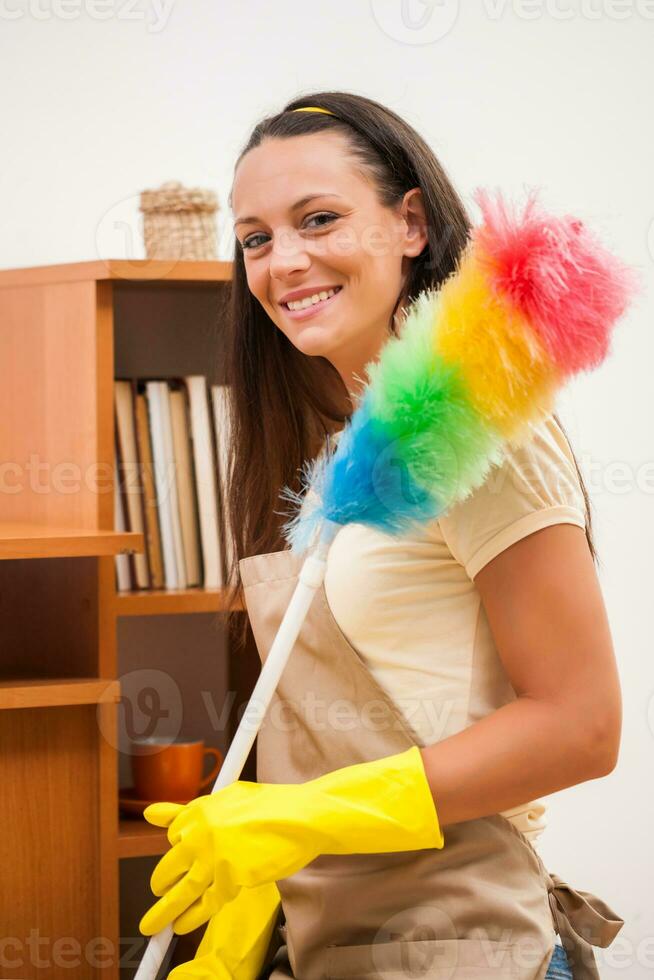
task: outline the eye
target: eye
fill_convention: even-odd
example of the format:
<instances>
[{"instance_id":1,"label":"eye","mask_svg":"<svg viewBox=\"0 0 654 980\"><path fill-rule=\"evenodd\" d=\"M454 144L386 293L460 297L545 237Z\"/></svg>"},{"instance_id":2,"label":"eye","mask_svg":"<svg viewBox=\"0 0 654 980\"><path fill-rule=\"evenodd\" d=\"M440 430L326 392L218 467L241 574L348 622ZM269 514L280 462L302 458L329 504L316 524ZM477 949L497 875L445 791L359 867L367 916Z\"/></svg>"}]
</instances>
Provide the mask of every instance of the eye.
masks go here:
<instances>
[{"instance_id":1,"label":"eye","mask_svg":"<svg viewBox=\"0 0 654 980\"><path fill-rule=\"evenodd\" d=\"M319 219L320 218L325 218L328 220L314 227L322 227L326 224L330 223L338 218L338 215L330 212L319 212L307 217L306 221ZM259 247L259 244L256 243L256 239L264 238L268 237L261 233L255 233L244 240L241 247L245 250Z\"/></svg>"},{"instance_id":2,"label":"eye","mask_svg":"<svg viewBox=\"0 0 654 980\"><path fill-rule=\"evenodd\" d=\"M319 212L314 215L310 215L308 219L315 218L319 218L323 217L328 219L326 223L329 223L334 220L339 216L335 214L330 212Z\"/></svg>"}]
</instances>

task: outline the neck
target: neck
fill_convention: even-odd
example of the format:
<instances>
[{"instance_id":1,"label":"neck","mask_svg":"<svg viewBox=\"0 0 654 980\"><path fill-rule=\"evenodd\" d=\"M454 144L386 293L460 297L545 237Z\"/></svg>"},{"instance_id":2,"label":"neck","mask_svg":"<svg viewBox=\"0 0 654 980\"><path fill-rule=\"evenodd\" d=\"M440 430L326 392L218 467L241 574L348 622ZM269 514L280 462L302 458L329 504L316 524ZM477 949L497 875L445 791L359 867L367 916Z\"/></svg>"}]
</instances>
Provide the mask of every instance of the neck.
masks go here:
<instances>
[{"instance_id":1,"label":"neck","mask_svg":"<svg viewBox=\"0 0 654 980\"><path fill-rule=\"evenodd\" d=\"M391 336L399 336L406 311L399 303L393 318L393 326L388 326L381 338L377 337L373 343L369 343L355 351L350 348L342 359L338 356L330 357L330 361L339 374L349 396L353 412L357 408L368 384L369 379L366 369L367 365L377 361L384 346Z\"/></svg>"}]
</instances>

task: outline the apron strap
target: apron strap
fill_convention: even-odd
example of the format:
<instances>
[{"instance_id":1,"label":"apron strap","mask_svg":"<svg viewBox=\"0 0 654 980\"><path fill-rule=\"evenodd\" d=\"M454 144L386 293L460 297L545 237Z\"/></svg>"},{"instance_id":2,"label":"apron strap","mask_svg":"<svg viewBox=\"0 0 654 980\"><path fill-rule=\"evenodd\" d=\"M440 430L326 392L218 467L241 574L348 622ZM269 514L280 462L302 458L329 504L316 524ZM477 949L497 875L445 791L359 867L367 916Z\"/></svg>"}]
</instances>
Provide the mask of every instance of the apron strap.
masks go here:
<instances>
[{"instance_id":1,"label":"apron strap","mask_svg":"<svg viewBox=\"0 0 654 980\"><path fill-rule=\"evenodd\" d=\"M572 969L574 980L599 980L599 975L592 946L608 947L624 924L623 920L601 899L589 892L575 889L555 874L548 874L548 898L554 921Z\"/></svg>"}]
</instances>

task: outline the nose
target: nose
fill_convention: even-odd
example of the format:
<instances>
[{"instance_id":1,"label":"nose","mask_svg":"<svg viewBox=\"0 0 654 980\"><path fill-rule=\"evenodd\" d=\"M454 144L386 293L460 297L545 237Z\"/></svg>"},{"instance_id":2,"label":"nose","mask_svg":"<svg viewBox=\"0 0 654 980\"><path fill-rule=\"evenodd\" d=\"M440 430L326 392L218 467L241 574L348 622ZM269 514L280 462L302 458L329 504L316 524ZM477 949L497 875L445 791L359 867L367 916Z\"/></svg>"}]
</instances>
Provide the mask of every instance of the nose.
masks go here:
<instances>
[{"instance_id":1,"label":"nose","mask_svg":"<svg viewBox=\"0 0 654 980\"><path fill-rule=\"evenodd\" d=\"M304 271L310 266L311 260L302 237L291 227L283 228L274 236L270 256L269 270L272 278L284 279L296 271Z\"/></svg>"}]
</instances>

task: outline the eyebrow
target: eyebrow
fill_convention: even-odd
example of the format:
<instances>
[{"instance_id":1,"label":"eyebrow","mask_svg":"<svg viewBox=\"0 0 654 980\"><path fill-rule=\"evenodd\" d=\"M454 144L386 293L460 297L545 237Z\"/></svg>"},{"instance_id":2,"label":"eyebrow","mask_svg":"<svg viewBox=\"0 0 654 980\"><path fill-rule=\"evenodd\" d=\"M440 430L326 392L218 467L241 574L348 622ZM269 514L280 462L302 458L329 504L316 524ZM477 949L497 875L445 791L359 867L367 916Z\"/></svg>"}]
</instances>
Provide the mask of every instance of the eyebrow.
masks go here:
<instances>
[{"instance_id":1,"label":"eyebrow","mask_svg":"<svg viewBox=\"0 0 654 980\"><path fill-rule=\"evenodd\" d=\"M314 192L303 197L297 201L291 206L290 211L296 211L312 200L322 197L341 197L343 196L333 192ZM247 217L239 218L234 223L234 227L240 224L249 223L255 223L261 220L255 216L249 216Z\"/></svg>"}]
</instances>

